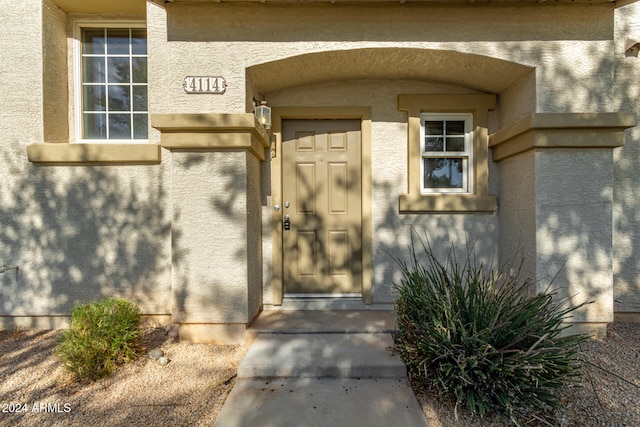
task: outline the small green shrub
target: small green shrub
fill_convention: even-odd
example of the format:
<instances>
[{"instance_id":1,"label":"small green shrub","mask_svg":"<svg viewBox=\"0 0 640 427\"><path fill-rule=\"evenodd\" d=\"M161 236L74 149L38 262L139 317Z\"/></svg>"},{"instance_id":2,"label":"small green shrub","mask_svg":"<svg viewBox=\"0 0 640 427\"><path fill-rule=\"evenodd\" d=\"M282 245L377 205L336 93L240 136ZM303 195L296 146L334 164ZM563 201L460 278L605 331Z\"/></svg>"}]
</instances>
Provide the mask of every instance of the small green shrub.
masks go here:
<instances>
[{"instance_id":1,"label":"small green shrub","mask_svg":"<svg viewBox=\"0 0 640 427\"><path fill-rule=\"evenodd\" d=\"M88 379L93 380L110 375L117 365L133 360L138 356L140 350L138 345L141 335L140 326L140 312L137 306L125 300L112 298L90 304L78 305L72 310L70 328L62 333L57 349L57 353L65 368L74 374L80 379Z\"/></svg>"},{"instance_id":2,"label":"small green shrub","mask_svg":"<svg viewBox=\"0 0 640 427\"><path fill-rule=\"evenodd\" d=\"M452 250L445 264L439 261L424 242L425 263L420 263L412 244L410 263L399 260L403 274L400 283L394 284L398 292L395 308L397 323L396 346L407 366L412 382L444 397L454 399L457 405L467 405L472 413L480 415L490 412L510 418L517 424L517 419L543 416L559 405L553 391L570 382L574 382L582 369L578 359L579 345L588 337L584 335L561 336L562 322L576 307L562 308L568 301L557 301L553 294L544 293L527 297L530 280L520 281L517 272L514 278L502 271L486 270L482 265L476 266L469 256L464 265L458 265Z\"/></svg>"}]
</instances>

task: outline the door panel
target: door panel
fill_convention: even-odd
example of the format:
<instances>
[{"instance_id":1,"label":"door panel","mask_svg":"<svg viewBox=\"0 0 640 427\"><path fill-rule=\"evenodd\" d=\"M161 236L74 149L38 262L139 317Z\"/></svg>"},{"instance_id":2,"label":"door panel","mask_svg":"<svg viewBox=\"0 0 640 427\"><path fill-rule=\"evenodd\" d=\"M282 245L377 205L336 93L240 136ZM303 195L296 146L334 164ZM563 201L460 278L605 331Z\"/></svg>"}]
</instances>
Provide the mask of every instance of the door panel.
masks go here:
<instances>
[{"instance_id":1,"label":"door panel","mask_svg":"<svg viewBox=\"0 0 640 427\"><path fill-rule=\"evenodd\" d=\"M283 276L285 293L304 294L324 294L362 293L362 250L361 229L362 225L361 152L360 120L283 120L283 189L284 215L290 218L290 230L283 229Z\"/></svg>"},{"instance_id":2,"label":"door panel","mask_svg":"<svg viewBox=\"0 0 640 427\"><path fill-rule=\"evenodd\" d=\"M316 266L318 265L317 234L313 231L299 231L297 234L297 251L298 255L295 261L297 261L298 273L300 277L315 278L317 274Z\"/></svg>"},{"instance_id":3,"label":"door panel","mask_svg":"<svg viewBox=\"0 0 640 427\"><path fill-rule=\"evenodd\" d=\"M316 163L298 163L296 167L295 181L296 183L296 194L293 198L298 214L315 214L316 210L316 196L315 192L316 186Z\"/></svg>"},{"instance_id":4,"label":"door panel","mask_svg":"<svg viewBox=\"0 0 640 427\"><path fill-rule=\"evenodd\" d=\"M328 190L329 192L329 207L328 205L329 214L346 214L348 211L348 198L349 194L348 187L348 179L347 177L348 165L344 163L333 163L328 165L328 182L330 186Z\"/></svg>"},{"instance_id":5,"label":"door panel","mask_svg":"<svg viewBox=\"0 0 640 427\"><path fill-rule=\"evenodd\" d=\"M331 231L329 234L329 257L330 275L335 276L345 276L349 274L350 255L348 233L344 231Z\"/></svg>"}]
</instances>

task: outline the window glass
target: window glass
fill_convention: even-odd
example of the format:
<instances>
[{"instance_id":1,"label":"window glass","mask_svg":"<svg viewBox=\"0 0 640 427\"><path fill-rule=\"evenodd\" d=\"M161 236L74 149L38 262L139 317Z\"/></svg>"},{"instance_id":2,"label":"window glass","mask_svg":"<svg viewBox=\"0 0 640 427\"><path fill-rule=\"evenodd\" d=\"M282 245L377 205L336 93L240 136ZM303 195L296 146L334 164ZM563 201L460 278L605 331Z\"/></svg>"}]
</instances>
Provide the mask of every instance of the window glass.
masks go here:
<instances>
[{"instance_id":1,"label":"window glass","mask_svg":"<svg viewBox=\"0 0 640 427\"><path fill-rule=\"evenodd\" d=\"M107 55L126 55L130 54L130 46L131 42L130 37L130 30L117 28L118 29L107 29Z\"/></svg>"},{"instance_id":2,"label":"window glass","mask_svg":"<svg viewBox=\"0 0 640 427\"><path fill-rule=\"evenodd\" d=\"M444 121L426 121L425 124L425 134L428 135L443 135L444 133L443 125Z\"/></svg>"},{"instance_id":3,"label":"window glass","mask_svg":"<svg viewBox=\"0 0 640 427\"><path fill-rule=\"evenodd\" d=\"M453 136L458 135L456 136L464 135L465 133L465 122L463 121L455 120L453 121L446 121L446 134L449 136Z\"/></svg>"},{"instance_id":4,"label":"window glass","mask_svg":"<svg viewBox=\"0 0 640 427\"><path fill-rule=\"evenodd\" d=\"M145 114L134 114L134 138L139 139L144 139L148 138L148 116Z\"/></svg>"},{"instance_id":5,"label":"window glass","mask_svg":"<svg viewBox=\"0 0 640 427\"><path fill-rule=\"evenodd\" d=\"M83 28L81 32L81 81L82 123L82 138L87 139L119 140L124 139L148 139L147 43L146 38L146 28Z\"/></svg>"},{"instance_id":6,"label":"window glass","mask_svg":"<svg viewBox=\"0 0 640 427\"><path fill-rule=\"evenodd\" d=\"M82 54L89 54L104 55L105 51L105 33L103 29L86 29L83 31L82 50Z\"/></svg>"},{"instance_id":7,"label":"window glass","mask_svg":"<svg viewBox=\"0 0 640 427\"><path fill-rule=\"evenodd\" d=\"M457 158L424 158L424 188L435 188L439 189L444 188L463 188L463 159Z\"/></svg>"},{"instance_id":8,"label":"window glass","mask_svg":"<svg viewBox=\"0 0 640 427\"><path fill-rule=\"evenodd\" d=\"M106 105L105 86L100 86L92 85L90 86L85 86L83 89L83 102L85 111L106 111Z\"/></svg>"},{"instance_id":9,"label":"window glass","mask_svg":"<svg viewBox=\"0 0 640 427\"><path fill-rule=\"evenodd\" d=\"M446 151L451 152L461 152L465 151L465 141L464 137L449 137L448 136L447 141Z\"/></svg>"},{"instance_id":10,"label":"window glass","mask_svg":"<svg viewBox=\"0 0 640 427\"><path fill-rule=\"evenodd\" d=\"M133 57L132 60L132 83L147 83L147 62L146 57Z\"/></svg>"},{"instance_id":11,"label":"window glass","mask_svg":"<svg viewBox=\"0 0 640 427\"><path fill-rule=\"evenodd\" d=\"M439 152L444 151L444 138L442 137L428 137L426 138L425 139L425 146L424 150L428 152Z\"/></svg>"},{"instance_id":12,"label":"window glass","mask_svg":"<svg viewBox=\"0 0 640 427\"><path fill-rule=\"evenodd\" d=\"M421 170L422 178L422 192L426 193L435 192L471 192L471 186L468 180L472 156L471 147L472 136L471 131L471 114L454 114L424 113L421 117L421 132L423 137Z\"/></svg>"},{"instance_id":13,"label":"window glass","mask_svg":"<svg viewBox=\"0 0 640 427\"><path fill-rule=\"evenodd\" d=\"M147 55L147 42L146 29L131 29L131 35L132 55Z\"/></svg>"},{"instance_id":14,"label":"window glass","mask_svg":"<svg viewBox=\"0 0 640 427\"><path fill-rule=\"evenodd\" d=\"M147 110L147 86L133 86L133 111L142 112Z\"/></svg>"},{"instance_id":15,"label":"window glass","mask_svg":"<svg viewBox=\"0 0 640 427\"><path fill-rule=\"evenodd\" d=\"M106 67L104 57L84 57L82 62L83 72L83 83L105 83L105 71Z\"/></svg>"},{"instance_id":16,"label":"window glass","mask_svg":"<svg viewBox=\"0 0 640 427\"><path fill-rule=\"evenodd\" d=\"M130 102L131 96L129 90L129 86L123 85L108 85L108 102L107 104L109 112L119 112L130 111Z\"/></svg>"},{"instance_id":17,"label":"window glass","mask_svg":"<svg viewBox=\"0 0 640 427\"><path fill-rule=\"evenodd\" d=\"M85 138L90 139L106 139L106 114L85 114L83 122L84 126Z\"/></svg>"},{"instance_id":18,"label":"window glass","mask_svg":"<svg viewBox=\"0 0 640 427\"><path fill-rule=\"evenodd\" d=\"M130 138L131 132L131 118L129 114L110 114L108 119L109 131L111 138L122 139Z\"/></svg>"},{"instance_id":19,"label":"window glass","mask_svg":"<svg viewBox=\"0 0 640 427\"><path fill-rule=\"evenodd\" d=\"M107 59L108 79L108 83L129 83L131 79L130 76L130 58L126 57L110 57Z\"/></svg>"}]
</instances>

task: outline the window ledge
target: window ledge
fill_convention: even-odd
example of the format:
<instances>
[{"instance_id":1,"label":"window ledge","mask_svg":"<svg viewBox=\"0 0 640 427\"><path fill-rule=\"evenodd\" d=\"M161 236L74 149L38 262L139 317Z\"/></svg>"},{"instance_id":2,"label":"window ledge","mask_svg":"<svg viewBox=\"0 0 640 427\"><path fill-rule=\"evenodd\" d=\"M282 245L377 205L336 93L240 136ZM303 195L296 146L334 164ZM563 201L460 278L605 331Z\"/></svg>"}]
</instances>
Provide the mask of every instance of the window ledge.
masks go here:
<instances>
[{"instance_id":1,"label":"window ledge","mask_svg":"<svg viewBox=\"0 0 640 427\"><path fill-rule=\"evenodd\" d=\"M400 213L417 213L438 212L442 213L465 212L483 212L492 213L497 210L497 197L493 195L459 194L424 194L416 196L409 194L400 195L399 202L399 209Z\"/></svg>"},{"instance_id":2,"label":"window ledge","mask_svg":"<svg viewBox=\"0 0 640 427\"><path fill-rule=\"evenodd\" d=\"M136 164L161 163L161 149L159 144L134 144L84 143L41 143L27 145L27 156L29 161L35 163L95 163L118 164Z\"/></svg>"}]
</instances>

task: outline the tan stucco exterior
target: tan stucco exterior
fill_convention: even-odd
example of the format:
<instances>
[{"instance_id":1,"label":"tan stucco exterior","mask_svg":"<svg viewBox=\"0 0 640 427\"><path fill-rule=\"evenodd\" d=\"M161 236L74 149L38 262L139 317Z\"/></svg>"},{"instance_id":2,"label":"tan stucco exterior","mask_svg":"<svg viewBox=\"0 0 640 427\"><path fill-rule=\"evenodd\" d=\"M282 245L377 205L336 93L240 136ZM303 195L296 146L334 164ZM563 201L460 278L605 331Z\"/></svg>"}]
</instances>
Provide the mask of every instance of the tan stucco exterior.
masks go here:
<instances>
[{"instance_id":1,"label":"tan stucco exterior","mask_svg":"<svg viewBox=\"0 0 640 427\"><path fill-rule=\"evenodd\" d=\"M481 261L503 260L519 252L525 256L523 271L544 289L551 279L560 296L595 301L572 319L582 328L599 330L616 316L629 319L640 312L640 206L637 200L640 131L636 124L640 86L637 80L640 59L628 51L629 40L640 40L640 6L608 2L386 2L175 1L85 2L70 0L0 0L0 27L12 29L0 36L0 166L9 173L0 186L0 265L19 266L0 275L0 327L22 324L58 326L73 304L106 295L126 296L138 303L146 314L163 316L181 324L184 339L235 341L261 309L277 309L291 303L282 293L281 242L281 179L281 121L290 118L349 118L361 120L363 288L361 299L292 305L298 307L391 308L400 272L394 258L404 256L414 228L444 255L452 245L462 257L471 245ZM149 140L134 144L78 143L75 43L79 22L126 22L144 24L148 32ZM474 194L420 195L415 143L420 113L431 109L476 114ZM223 94L189 94L182 88L185 76L222 76L228 84ZM264 98L273 109L274 126L269 133L252 117L253 102ZM31 84L21 84L28 69Z\"/></svg>"},{"instance_id":2,"label":"tan stucco exterior","mask_svg":"<svg viewBox=\"0 0 640 427\"><path fill-rule=\"evenodd\" d=\"M640 130L637 126L626 131L626 144L613 152L614 171L613 209L614 239L613 255L614 263L614 299L616 318L629 319L640 321L640 296L639 292L640 272L640 263L636 256L640 242L640 219L636 213L637 200L636 191L640 182L636 173L640 156ZM616 10L614 92L614 110L629 111L638 115L640 107L638 100L639 91L637 77L640 72L640 64L633 52L626 52L627 42L640 40L640 27L638 16L640 5L635 3Z\"/></svg>"}]
</instances>

